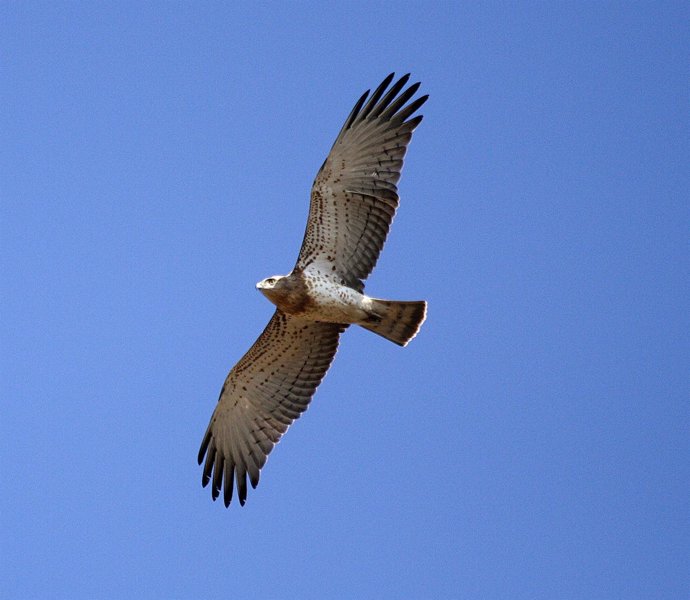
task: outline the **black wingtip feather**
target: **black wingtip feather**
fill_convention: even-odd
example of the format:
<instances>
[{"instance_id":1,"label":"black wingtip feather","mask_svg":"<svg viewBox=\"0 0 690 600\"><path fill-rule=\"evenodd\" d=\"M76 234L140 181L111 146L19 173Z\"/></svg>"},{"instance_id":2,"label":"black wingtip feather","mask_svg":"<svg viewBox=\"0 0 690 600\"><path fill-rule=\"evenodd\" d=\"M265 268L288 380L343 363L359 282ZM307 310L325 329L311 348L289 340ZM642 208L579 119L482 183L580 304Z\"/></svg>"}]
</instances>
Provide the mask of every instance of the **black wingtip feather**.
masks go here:
<instances>
[{"instance_id":1,"label":"black wingtip feather","mask_svg":"<svg viewBox=\"0 0 690 600\"><path fill-rule=\"evenodd\" d=\"M420 124L423 119L423 115L419 115L407 121L406 121L405 125L409 130L411 132Z\"/></svg>"},{"instance_id":2,"label":"black wingtip feather","mask_svg":"<svg viewBox=\"0 0 690 600\"><path fill-rule=\"evenodd\" d=\"M224 502L226 509L230 505L232 498L233 494L234 476L234 463L229 460L225 465L224 498Z\"/></svg>"},{"instance_id":3,"label":"black wingtip feather","mask_svg":"<svg viewBox=\"0 0 690 600\"><path fill-rule=\"evenodd\" d=\"M338 136L339 137L345 131L350 128L356 119L370 92L368 89L359 99L353 108L350 114L346 120Z\"/></svg>"},{"instance_id":4,"label":"black wingtip feather","mask_svg":"<svg viewBox=\"0 0 690 600\"><path fill-rule=\"evenodd\" d=\"M417 99L395 115L395 118L403 122L409 117L413 114L426 102L429 97L428 94Z\"/></svg>"},{"instance_id":5,"label":"black wingtip feather","mask_svg":"<svg viewBox=\"0 0 690 600\"><path fill-rule=\"evenodd\" d=\"M202 441L198 455L198 464L201 465L203 461L209 444L211 439L211 432L209 427Z\"/></svg>"},{"instance_id":6,"label":"black wingtip feather","mask_svg":"<svg viewBox=\"0 0 690 600\"><path fill-rule=\"evenodd\" d=\"M404 105L417 91L421 84L419 81L409 87L398 96L386 109L380 116L383 120L392 119L396 114Z\"/></svg>"},{"instance_id":7,"label":"black wingtip feather","mask_svg":"<svg viewBox=\"0 0 690 600\"><path fill-rule=\"evenodd\" d=\"M397 95L406 84L410 76L408 73L393 84L393 85L378 104L375 111L370 114L369 118L376 118L380 116L383 111L387 109L390 103L394 100Z\"/></svg>"},{"instance_id":8,"label":"black wingtip feather","mask_svg":"<svg viewBox=\"0 0 690 600\"><path fill-rule=\"evenodd\" d=\"M206 487L210 481L213 468L216 451L215 446L211 445L207 454L202 476L202 487Z\"/></svg>"},{"instance_id":9,"label":"black wingtip feather","mask_svg":"<svg viewBox=\"0 0 690 600\"><path fill-rule=\"evenodd\" d=\"M224 457L220 452L216 458L214 469L213 478L212 495L214 499L218 497L222 488L223 479L224 461Z\"/></svg>"},{"instance_id":10,"label":"black wingtip feather","mask_svg":"<svg viewBox=\"0 0 690 600\"><path fill-rule=\"evenodd\" d=\"M247 496L247 492L246 473L242 473L237 479L237 486L238 498L240 502L241 506L244 506Z\"/></svg>"},{"instance_id":11,"label":"black wingtip feather","mask_svg":"<svg viewBox=\"0 0 690 600\"><path fill-rule=\"evenodd\" d=\"M388 86L389 86L395 75L395 73L390 73L379 85L369 99L366 105L360 112L357 118L360 120L366 119L371 111L379 100Z\"/></svg>"}]
</instances>

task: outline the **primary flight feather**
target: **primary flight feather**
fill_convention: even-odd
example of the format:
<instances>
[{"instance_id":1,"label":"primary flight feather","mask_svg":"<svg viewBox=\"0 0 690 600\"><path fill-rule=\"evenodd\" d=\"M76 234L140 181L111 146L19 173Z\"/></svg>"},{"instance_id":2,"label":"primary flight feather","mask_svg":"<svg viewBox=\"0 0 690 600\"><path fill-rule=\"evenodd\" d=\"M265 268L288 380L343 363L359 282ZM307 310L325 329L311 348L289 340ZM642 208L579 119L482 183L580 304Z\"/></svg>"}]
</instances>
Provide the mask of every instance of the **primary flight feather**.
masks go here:
<instances>
[{"instance_id":1,"label":"primary flight feather","mask_svg":"<svg viewBox=\"0 0 690 600\"><path fill-rule=\"evenodd\" d=\"M247 477L253 489L258 485L260 473L270 452L287 429L305 410L334 358L341 333L351 324L357 324L404 347L416 335L426 316L426 301L403 302L377 299L363 295L364 281L375 266L399 202L397 187L407 147L423 116L413 116L429 97L425 95L410 102L421 84L407 86L409 73L393 84L394 74L390 74L370 96L367 90L352 109L313 183L306 231L296 264L290 275L268 277L255 286L278 308L262 334L229 373L199 450L198 463L203 464L202 486L210 484L214 501L223 492L224 504L229 507L235 484L240 503L244 505L247 494Z\"/></svg>"}]
</instances>

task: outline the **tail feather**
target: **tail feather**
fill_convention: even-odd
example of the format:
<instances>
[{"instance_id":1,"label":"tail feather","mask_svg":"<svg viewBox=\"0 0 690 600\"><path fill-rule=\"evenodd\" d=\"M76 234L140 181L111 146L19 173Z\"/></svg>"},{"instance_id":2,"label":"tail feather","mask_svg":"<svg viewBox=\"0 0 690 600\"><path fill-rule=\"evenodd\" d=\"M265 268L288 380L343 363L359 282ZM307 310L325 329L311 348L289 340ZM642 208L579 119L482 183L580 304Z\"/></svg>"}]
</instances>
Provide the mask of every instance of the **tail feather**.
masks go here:
<instances>
[{"instance_id":1,"label":"tail feather","mask_svg":"<svg viewBox=\"0 0 690 600\"><path fill-rule=\"evenodd\" d=\"M423 301L392 301L377 299L373 299L372 312L369 319L365 322L360 323L361 326L401 346L405 346L418 332L426 317L427 302Z\"/></svg>"}]
</instances>

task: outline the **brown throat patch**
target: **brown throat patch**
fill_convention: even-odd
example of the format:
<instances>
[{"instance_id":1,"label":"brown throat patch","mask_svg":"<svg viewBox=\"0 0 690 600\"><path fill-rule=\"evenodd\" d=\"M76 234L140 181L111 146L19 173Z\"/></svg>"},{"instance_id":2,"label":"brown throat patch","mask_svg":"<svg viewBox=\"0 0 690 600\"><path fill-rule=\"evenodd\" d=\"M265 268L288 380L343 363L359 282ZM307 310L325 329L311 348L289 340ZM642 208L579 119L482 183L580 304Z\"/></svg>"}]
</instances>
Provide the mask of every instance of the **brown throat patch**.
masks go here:
<instances>
[{"instance_id":1,"label":"brown throat patch","mask_svg":"<svg viewBox=\"0 0 690 600\"><path fill-rule=\"evenodd\" d=\"M310 293L309 287L301 271L295 270L289 275L281 279L276 285L272 291L273 300L278 307L285 313L293 315L299 315L309 311L311 309L315 308L315 303Z\"/></svg>"}]
</instances>

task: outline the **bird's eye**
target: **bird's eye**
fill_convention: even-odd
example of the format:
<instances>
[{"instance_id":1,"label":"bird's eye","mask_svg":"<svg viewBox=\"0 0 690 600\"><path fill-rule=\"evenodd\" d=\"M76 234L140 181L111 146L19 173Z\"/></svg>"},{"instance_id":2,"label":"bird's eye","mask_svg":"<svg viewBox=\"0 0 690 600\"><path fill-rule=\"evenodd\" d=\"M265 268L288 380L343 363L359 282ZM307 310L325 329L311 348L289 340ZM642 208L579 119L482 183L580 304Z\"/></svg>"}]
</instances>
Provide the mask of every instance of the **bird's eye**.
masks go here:
<instances>
[{"instance_id":1,"label":"bird's eye","mask_svg":"<svg viewBox=\"0 0 690 600\"><path fill-rule=\"evenodd\" d=\"M266 281L267 284L272 285L275 283L275 279L273 278L268 278Z\"/></svg>"}]
</instances>

